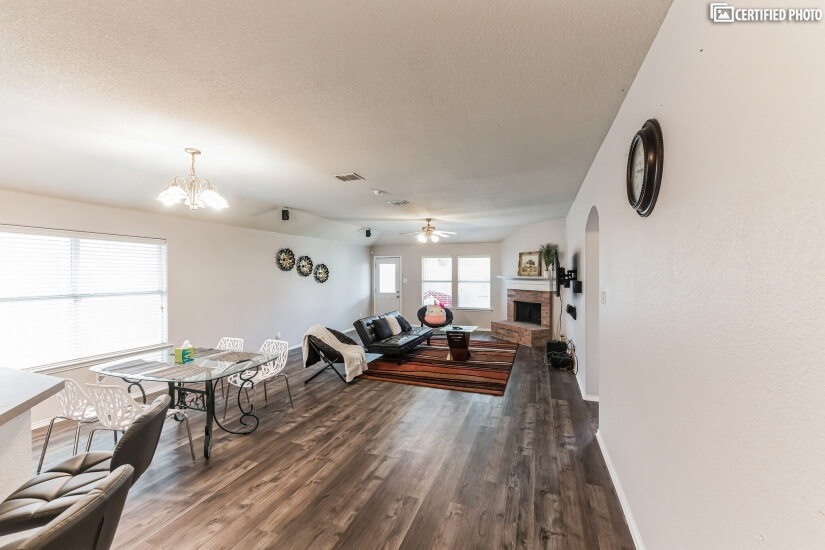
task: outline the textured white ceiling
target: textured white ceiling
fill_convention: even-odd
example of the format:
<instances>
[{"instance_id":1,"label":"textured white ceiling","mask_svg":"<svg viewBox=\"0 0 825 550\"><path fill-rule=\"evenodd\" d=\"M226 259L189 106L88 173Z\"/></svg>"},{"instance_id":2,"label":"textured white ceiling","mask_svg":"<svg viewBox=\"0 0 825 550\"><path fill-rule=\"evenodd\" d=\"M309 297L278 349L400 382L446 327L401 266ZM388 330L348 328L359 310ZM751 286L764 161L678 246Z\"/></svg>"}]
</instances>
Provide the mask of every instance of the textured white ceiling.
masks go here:
<instances>
[{"instance_id":1,"label":"textured white ceiling","mask_svg":"<svg viewBox=\"0 0 825 550\"><path fill-rule=\"evenodd\" d=\"M291 2L258 0L239 2L146 0L69 2L2 0L0 14L0 187L155 212L165 211L154 198L172 177L189 170L185 146L201 148L197 171L219 187L233 207L220 213L198 211L193 217L236 225L359 242L407 242L396 234L421 227L424 217L434 217L437 228L460 232L451 242L497 241L521 225L565 215L663 19L672 0L577 1L542 0L340 1ZM332 174L357 171L366 181L340 183ZM385 201L404 198L413 204L404 208L389 207ZM291 207L291 222L281 222L279 207ZM373 239L363 239L363 227L373 228ZM173 215L190 216L179 206ZM389 193L375 197L375 187Z\"/></svg>"}]
</instances>

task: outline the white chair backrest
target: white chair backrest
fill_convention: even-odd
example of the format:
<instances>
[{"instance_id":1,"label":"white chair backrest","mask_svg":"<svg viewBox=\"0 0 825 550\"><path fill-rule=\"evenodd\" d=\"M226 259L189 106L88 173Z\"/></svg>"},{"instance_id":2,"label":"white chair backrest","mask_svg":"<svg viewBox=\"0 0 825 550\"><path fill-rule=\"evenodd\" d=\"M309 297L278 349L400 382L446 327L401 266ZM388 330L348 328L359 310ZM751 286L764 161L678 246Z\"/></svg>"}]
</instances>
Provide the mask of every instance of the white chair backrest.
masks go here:
<instances>
[{"instance_id":1,"label":"white chair backrest","mask_svg":"<svg viewBox=\"0 0 825 550\"><path fill-rule=\"evenodd\" d=\"M242 338L222 337L215 349L233 351L243 351L244 344L244 340Z\"/></svg>"},{"instance_id":2,"label":"white chair backrest","mask_svg":"<svg viewBox=\"0 0 825 550\"><path fill-rule=\"evenodd\" d=\"M288 356L289 346L288 342L284 341L268 339L262 345L259 351L262 353L273 354L277 355L276 359L260 367L262 377L271 377L281 372L286 364Z\"/></svg>"},{"instance_id":3,"label":"white chair backrest","mask_svg":"<svg viewBox=\"0 0 825 550\"><path fill-rule=\"evenodd\" d=\"M108 385L86 384L94 402L100 424L105 428L116 430L124 430L128 428L137 416L143 412L144 408L136 402L126 390L120 386Z\"/></svg>"},{"instance_id":4,"label":"white chair backrest","mask_svg":"<svg viewBox=\"0 0 825 550\"><path fill-rule=\"evenodd\" d=\"M56 395L58 403L58 416L60 416L74 420L78 420L85 419L86 416L94 414L94 405L92 399L84 390L80 384L70 379L64 379L64 388Z\"/></svg>"}]
</instances>

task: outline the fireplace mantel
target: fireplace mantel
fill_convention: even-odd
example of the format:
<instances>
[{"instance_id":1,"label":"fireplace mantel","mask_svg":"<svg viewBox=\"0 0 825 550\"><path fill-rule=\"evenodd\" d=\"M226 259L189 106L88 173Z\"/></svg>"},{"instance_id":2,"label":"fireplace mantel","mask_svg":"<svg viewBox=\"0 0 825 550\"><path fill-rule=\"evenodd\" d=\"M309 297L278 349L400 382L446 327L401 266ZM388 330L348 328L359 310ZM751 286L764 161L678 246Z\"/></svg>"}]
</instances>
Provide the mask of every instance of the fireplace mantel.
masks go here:
<instances>
[{"instance_id":1,"label":"fireplace mantel","mask_svg":"<svg viewBox=\"0 0 825 550\"><path fill-rule=\"evenodd\" d=\"M543 292L551 292L552 288L551 279L546 277L520 277L496 276L504 282L507 289L528 290Z\"/></svg>"}]
</instances>

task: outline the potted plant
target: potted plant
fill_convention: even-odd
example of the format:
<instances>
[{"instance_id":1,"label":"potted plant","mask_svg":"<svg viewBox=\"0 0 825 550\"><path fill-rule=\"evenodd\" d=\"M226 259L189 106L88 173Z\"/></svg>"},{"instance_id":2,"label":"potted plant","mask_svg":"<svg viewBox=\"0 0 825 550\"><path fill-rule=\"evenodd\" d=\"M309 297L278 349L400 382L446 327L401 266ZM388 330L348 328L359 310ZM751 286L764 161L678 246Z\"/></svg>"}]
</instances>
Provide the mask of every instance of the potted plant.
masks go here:
<instances>
[{"instance_id":1,"label":"potted plant","mask_svg":"<svg viewBox=\"0 0 825 550\"><path fill-rule=\"evenodd\" d=\"M558 250L557 245L550 243L542 244L539 249L540 256L545 264L545 271L549 276L551 266L555 266L556 255L558 254Z\"/></svg>"}]
</instances>

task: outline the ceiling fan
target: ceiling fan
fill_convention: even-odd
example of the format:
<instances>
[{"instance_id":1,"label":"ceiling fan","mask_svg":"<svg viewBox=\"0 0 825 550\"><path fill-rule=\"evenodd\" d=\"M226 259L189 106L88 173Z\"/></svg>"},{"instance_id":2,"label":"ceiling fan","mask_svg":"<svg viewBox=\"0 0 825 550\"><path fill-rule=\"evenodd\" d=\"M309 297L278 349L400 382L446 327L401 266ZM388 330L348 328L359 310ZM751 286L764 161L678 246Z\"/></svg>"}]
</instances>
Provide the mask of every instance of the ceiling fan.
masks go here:
<instances>
[{"instance_id":1,"label":"ceiling fan","mask_svg":"<svg viewBox=\"0 0 825 550\"><path fill-rule=\"evenodd\" d=\"M442 238L447 238L452 235L456 235L458 233L447 231L440 231L430 224L433 218L426 218L427 225L421 228L421 231L417 231L401 233L400 235L410 235L415 234L418 241L422 243L430 242L437 243Z\"/></svg>"}]
</instances>

